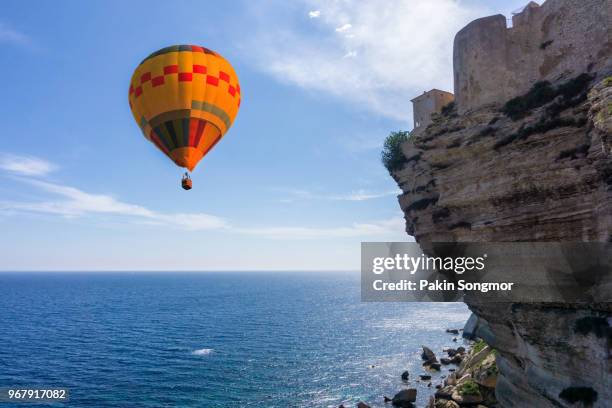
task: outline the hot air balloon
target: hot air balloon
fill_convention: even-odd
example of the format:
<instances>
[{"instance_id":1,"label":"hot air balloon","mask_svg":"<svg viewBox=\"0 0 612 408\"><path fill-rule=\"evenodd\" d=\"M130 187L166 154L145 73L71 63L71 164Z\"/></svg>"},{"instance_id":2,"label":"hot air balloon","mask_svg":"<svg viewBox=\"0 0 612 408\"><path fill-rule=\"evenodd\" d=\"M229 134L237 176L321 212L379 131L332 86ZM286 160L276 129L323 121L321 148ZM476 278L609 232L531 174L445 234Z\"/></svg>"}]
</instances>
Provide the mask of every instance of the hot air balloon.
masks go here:
<instances>
[{"instance_id":1,"label":"hot air balloon","mask_svg":"<svg viewBox=\"0 0 612 408\"><path fill-rule=\"evenodd\" d=\"M230 128L237 114L241 99L240 87L236 73L227 60L217 53L204 47L191 45L176 45L161 49L146 57L135 70L131 80L129 91L129 103L133 116L145 137L179 166L192 172L199 162L218 142ZM187 190L193 185L187 171L182 180L182 187Z\"/></svg>"}]
</instances>

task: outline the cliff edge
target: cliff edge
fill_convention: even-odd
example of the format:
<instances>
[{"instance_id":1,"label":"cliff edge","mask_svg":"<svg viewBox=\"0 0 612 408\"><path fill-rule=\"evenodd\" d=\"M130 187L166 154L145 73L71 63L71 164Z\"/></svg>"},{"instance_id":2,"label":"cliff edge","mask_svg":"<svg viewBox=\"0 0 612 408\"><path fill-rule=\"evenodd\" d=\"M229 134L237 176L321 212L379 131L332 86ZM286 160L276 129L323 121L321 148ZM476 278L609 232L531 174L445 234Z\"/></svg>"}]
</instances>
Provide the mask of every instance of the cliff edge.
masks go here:
<instances>
[{"instance_id":1,"label":"cliff edge","mask_svg":"<svg viewBox=\"0 0 612 408\"><path fill-rule=\"evenodd\" d=\"M402 145L404 160L402 168L391 173L403 191L398 200L406 218L406 231L424 245L429 242L587 241L612 242L612 79L610 48L606 46L607 51L595 55L582 72L578 71L546 81L536 81L522 94L508 100L500 97L481 106L468 109L446 108L443 114L435 115L431 124ZM480 320L475 333L496 350L499 373L496 395L501 407L543 407L608 406L612 400L611 343L612 304L471 304L467 303ZM563 0L548 0L549 8L568 3ZM554 38L557 47L564 47L563 38ZM555 20L545 19L551 32ZM587 1L589 10L595 2ZM477 90L489 95L487 89ZM600 2L609 8L610 2Z\"/></svg>"},{"instance_id":2,"label":"cliff edge","mask_svg":"<svg viewBox=\"0 0 612 408\"><path fill-rule=\"evenodd\" d=\"M565 85L571 87L582 81L581 92L567 100L561 94L548 103L523 113L521 119L512 119L494 108L484 108L465 115L454 112L436 117L433 124L403 145L404 167L392 174L402 190L399 202L405 215L407 232L423 244L428 242L581 241L612 241L612 76L598 80L589 76ZM481 321L476 334L498 351L499 378L497 388L497 398L502 407L573 407L571 390L579 390L579 397L603 407L612 400L610 340L611 304L468 304Z\"/></svg>"}]
</instances>

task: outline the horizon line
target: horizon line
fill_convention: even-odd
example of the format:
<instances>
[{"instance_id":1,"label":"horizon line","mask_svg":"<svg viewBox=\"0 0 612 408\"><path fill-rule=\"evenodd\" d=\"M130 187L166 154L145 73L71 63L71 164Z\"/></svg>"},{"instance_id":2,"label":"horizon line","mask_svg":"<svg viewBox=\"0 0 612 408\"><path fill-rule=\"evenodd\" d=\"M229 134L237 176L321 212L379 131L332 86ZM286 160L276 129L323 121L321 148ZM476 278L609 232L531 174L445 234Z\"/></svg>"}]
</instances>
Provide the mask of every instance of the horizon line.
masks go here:
<instances>
[{"instance_id":1,"label":"horizon line","mask_svg":"<svg viewBox=\"0 0 612 408\"><path fill-rule=\"evenodd\" d=\"M357 269L230 269L211 270L201 269L181 269L177 270L167 269L160 270L134 269L87 269L83 270L71 269L64 270L58 269L45 270L41 269L39 270L0 270L0 274L11 273L184 273L251 273L264 272L283 273L316 272L329 272L333 273L348 272L361 272Z\"/></svg>"}]
</instances>

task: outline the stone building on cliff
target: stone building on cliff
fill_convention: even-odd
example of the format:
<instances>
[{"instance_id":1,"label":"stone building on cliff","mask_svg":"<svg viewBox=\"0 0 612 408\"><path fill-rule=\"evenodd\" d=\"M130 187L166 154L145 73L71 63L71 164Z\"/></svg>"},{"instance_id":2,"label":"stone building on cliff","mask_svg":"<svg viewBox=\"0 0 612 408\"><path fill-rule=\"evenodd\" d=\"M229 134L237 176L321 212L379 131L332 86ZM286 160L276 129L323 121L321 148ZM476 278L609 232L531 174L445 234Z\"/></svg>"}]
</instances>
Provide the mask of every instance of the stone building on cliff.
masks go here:
<instances>
[{"instance_id":1,"label":"stone building on cliff","mask_svg":"<svg viewBox=\"0 0 612 408\"><path fill-rule=\"evenodd\" d=\"M532 1L523 10L512 17L512 27L507 27L506 17L500 14L477 19L459 31L454 40L454 92L459 113L508 100L524 93L537 81L559 82L586 72L603 72L612 67L612 61L608 57L612 50L612 2L599 0L549 0L540 5Z\"/></svg>"},{"instance_id":2,"label":"stone building on cliff","mask_svg":"<svg viewBox=\"0 0 612 408\"><path fill-rule=\"evenodd\" d=\"M433 89L411 100L413 106L414 132L419 132L426 128L432 121L432 114L441 112L443 107L454 101L454 96L452 93L436 89Z\"/></svg>"}]
</instances>

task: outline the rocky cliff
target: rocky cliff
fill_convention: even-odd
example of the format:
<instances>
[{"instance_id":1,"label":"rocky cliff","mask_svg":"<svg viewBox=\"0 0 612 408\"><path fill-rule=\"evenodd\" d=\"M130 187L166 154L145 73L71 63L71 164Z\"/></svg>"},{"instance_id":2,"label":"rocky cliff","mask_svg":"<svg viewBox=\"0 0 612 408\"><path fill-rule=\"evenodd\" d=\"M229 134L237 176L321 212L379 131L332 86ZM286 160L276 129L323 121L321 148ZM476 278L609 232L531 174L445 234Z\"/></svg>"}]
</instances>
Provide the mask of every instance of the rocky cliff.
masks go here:
<instances>
[{"instance_id":1,"label":"rocky cliff","mask_svg":"<svg viewBox=\"0 0 612 408\"><path fill-rule=\"evenodd\" d=\"M495 104L501 99L508 99L526 92L537 80L555 80L576 76L585 71L604 71L612 67L609 56L612 51L612 2L608 0L547 0L541 6L532 1L519 13L512 15L512 27L507 27L506 17L502 15L489 16L475 20L458 32L454 40L453 55L455 96L460 113L491 103Z\"/></svg>"},{"instance_id":2,"label":"rocky cliff","mask_svg":"<svg viewBox=\"0 0 612 408\"><path fill-rule=\"evenodd\" d=\"M528 93L509 102L505 101L460 115L453 109L445 109L426 130L410 138L402 147L405 160L403 168L392 173L403 193L398 200L405 215L407 232L421 243L459 241L612 241L612 78L609 73L585 73L572 79L557 83L537 83ZM475 333L497 350L499 377L496 393L501 407L533 407L608 406L612 405L611 342L612 304L492 304L468 304L480 320Z\"/></svg>"}]
</instances>

